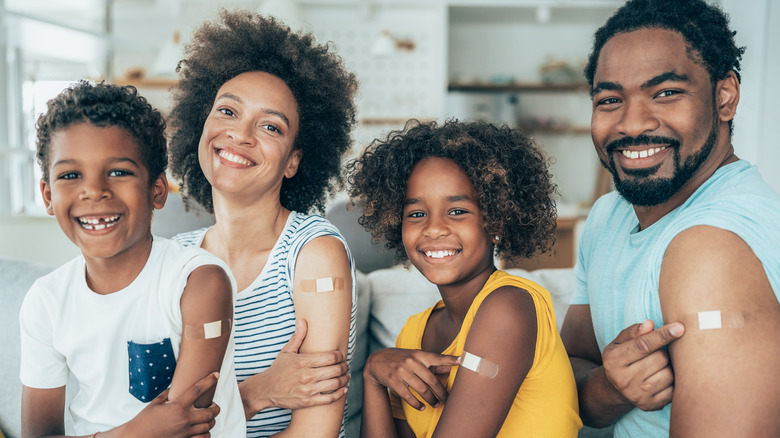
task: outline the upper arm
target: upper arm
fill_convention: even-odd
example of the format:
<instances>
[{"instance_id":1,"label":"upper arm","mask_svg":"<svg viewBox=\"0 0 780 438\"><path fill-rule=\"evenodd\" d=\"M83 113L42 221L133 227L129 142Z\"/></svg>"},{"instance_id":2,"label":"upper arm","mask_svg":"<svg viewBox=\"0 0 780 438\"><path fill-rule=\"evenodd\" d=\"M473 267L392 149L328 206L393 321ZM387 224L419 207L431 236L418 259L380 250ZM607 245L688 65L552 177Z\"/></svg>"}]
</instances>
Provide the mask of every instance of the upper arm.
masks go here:
<instances>
[{"instance_id":1,"label":"upper arm","mask_svg":"<svg viewBox=\"0 0 780 438\"><path fill-rule=\"evenodd\" d=\"M352 271L344 243L338 238L331 236L322 236L309 241L301 250L296 260L295 277L293 283L293 294L296 318L306 320L308 325L307 335L300 348L302 353L340 350L347 358L352 304ZM344 410L345 396L329 405L306 408L293 411L290 429L303 436L336 436L341 425ZM332 278L334 289L328 292L315 292L311 286L316 279Z\"/></svg>"},{"instance_id":2,"label":"upper arm","mask_svg":"<svg viewBox=\"0 0 780 438\"><path fill-rule=\"evenodd\" d=\"M534 361L537 336L537 318L533 299L528 292L515 287L505 286L491 293L480 306L465 342L464 351L498 364L498 374L493 379L460 367L435 432L434 436L495 436L501 428L519 389Z\"/></svg>"},{"instance_id":3,"label":"upper arm","mask_svg":"<svg viewBox=\"0 0 780 438\"><path fill-rule=\"evenodd\" d=\"M64 424L65 395L66 391L65 386L48 389L40 389L23 386L21 402L21 422L23 438L54 435L64 435L65 431Z\"/></svg>"},{"instance_id":4,"label":"upper arm","mask_svg":"<svg viewBox=\"0 0 780 438\"><path fill-rule=\"evenodd\" d=\"M226 349L230 340L230 329L220 335L206 340L200 333L196 336L190 336L189 332L201 331L204 324L227 320L231 320L231 328L233 315L233 292L230 280L226 272L218 265L203 265L192 271L180 299L183 329L179 355L168 398L172 400L179 396L201 379L212 372L220 370ZM210 405L214 392L213 388L194 403L198 408Z\"/></svg>"},{"instance_id":5,"label":"upper arm","mask_svg":"<svg viewBox=\"0 0 780 438\"><path fill-rule=\"evenodd\" d=\"M697 226L681 232L670 244L663 259L659 283L659 293L665 322L687 320L701 311L717 310L740 313L745 319L741 328L700 330L697 323L687 323L684 337L670 345L669 350L675 374L675 389L673 398L670 429L672 436L780 436L780 376L777 372L780 367L780 307L761 263L746 243L732 232L708 226Z\"/></svg>"},{"instance_id":6,"label":"upper arm","mask_svg":"<svg viewBox=\"0 0 780 438\"><path fill-rule=\"evenodd\" d=\"M561 329L561 338L568 354L572 358L578 358L587 360L598 365L602 364L601 353L596 339L589 305L570 305L567 311Z\"/></svg>"}]
</instances>

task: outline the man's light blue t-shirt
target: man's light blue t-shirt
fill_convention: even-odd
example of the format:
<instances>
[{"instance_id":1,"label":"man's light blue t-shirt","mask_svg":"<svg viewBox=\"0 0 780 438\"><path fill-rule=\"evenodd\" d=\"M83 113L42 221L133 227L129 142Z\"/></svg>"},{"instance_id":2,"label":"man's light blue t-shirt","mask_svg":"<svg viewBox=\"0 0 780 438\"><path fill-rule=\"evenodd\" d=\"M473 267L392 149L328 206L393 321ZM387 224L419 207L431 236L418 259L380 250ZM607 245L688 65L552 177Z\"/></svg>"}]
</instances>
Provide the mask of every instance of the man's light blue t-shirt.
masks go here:
<instances>
[{"instance_id":1,"label":"man's light blue t-shirt","mask_svg":"<svg viewBox=\"0 0 780 438\"><path fill-rule=\"evenodd\" d=\"M589 304L595 333L601 352L625 327L651 319L658 328L663 324L658 288L661 264L666 249L674 237L684 230L697 225L709 225L733 232L746 242L761 262L776 296L780 299L780 196L765 183L756 169L743 159L720 168L683 204L646 229L639 231L639 223L632 206L616 192L609 193L598 200L590 213L580 242L575 270L578 285L570 304ZM659 411L645 412L635 408L619 420L614 427L614 437L668 437L671 404Z\"/></svg>"}]
</instances>

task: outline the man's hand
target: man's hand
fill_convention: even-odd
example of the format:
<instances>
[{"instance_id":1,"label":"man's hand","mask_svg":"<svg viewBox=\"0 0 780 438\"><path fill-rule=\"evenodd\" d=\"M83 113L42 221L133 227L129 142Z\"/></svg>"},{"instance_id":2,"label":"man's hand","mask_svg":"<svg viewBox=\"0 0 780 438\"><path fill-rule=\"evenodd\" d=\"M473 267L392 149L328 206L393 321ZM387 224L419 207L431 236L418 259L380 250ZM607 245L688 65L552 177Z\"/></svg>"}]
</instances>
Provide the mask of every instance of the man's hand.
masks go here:
<instances>
[{"instance_id":1,"label":"man's hand","mask_svg":"<svg viewBox=\"0 0 780 438\"><path fill-rule=\"evenodd\" d=\"M120 427L101 434L109 437L113 436L152 437L210 437L209 431L215 426L215 419L221 409L214 402L207 408L194 408L195 401L203 394L216 386L218 379L218 373L212 373L199 381L173 401L168 401L167 398L169 389L167 389L152 401L134 418Z\"/></svg>"},{"instance_id":2,"label":"man's hand","mask_svg":"<svg viewBox=\"0 0 780 438\"><path fill-rule=\"evenodd\" d=\"M370 384L382 386L391 389L415 409L422 410L424 406L409 389L414 389L429 405L434 406L438 405L439 401L444 402L447 397L447 391L439 380L436 374L444 374L449 372L452 366L458 365L458 357L415 350L396 348L387 348L372 353L366 363L364 370L364 385Z\"/></svg>"},{"instance_id":3,"label":"man's hand","mask_svg":"<svg viewBox=\"0 0 780 438\"><path fill-rule=\"evenodd\" d=\"M258 412L269 407L279 407L293 410L308 407L330 404L345 396L350 375L344 355L338 350L319 353L299 353L300 347L307 334L307 325L305 320L299 320L295 332L268 369L243 381L240 386L241 396L244 402L247 419L251 418Z\"/></svg>"},{"instance_id":4,"label":"man's hand","mask_svg":"<svg viewBox=\"0 0 780 438\"><path fill-rule=\"evenodd\" d=\"M684 326L679 323L666 324L655 331L653 321L649 320L643 323L630 326L623 330L602 352L603 366L607 380L612 386L617 396L645 411L660 410L672 401L674 375L670 366L669 355L663 347L680 338L684 333Z\"/></svg>"}]
</instances>

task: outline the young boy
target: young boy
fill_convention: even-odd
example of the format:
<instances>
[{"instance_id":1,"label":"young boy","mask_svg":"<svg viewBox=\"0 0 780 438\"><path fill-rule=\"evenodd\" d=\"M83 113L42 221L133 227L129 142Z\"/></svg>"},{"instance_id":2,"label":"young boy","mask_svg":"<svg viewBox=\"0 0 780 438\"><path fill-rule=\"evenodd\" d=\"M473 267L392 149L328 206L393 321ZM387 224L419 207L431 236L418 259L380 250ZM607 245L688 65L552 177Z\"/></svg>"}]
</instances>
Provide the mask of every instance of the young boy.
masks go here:
<instances>
[{"instance_id":1,"label":"young boy","mask_svg":"<svg viewBox=\"0 0 780 438\"><path fill-rule=\"evenodd\" d=\"M172 241L151 236L152 211L163 207L167 196L165 121L132 87L79 82L48 103L48 111L38 119L37 154L43 174L40 186L48 214L53 215L69 239L81 249L82 255L35 282L26 296L20 314L22 345L21 366L22 394L22 436L29 437L64 435L65 385L71 372L78 382L78 392L69 406L77 436L179 437L210 433L217 437L245 436L245 422L233 366L232 318L235 283L222 261L197 248L184 248Z\"/></svg>"}]
</instances>

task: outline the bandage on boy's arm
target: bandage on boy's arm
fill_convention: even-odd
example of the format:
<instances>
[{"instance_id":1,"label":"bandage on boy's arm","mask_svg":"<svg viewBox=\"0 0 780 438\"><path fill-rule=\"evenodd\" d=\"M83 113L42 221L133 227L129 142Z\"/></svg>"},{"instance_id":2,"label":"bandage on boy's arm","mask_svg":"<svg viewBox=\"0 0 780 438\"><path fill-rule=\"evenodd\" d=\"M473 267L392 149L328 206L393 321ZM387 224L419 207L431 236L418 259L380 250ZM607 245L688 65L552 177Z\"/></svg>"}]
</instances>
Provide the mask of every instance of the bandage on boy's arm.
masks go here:
<instances>
[{"instance_id":1,"label":"bandage on boy's arm","mask_svg":"<svg viewBox=\"0 0 780 438\"><path fill-rule=\"evenodd\" d=\"M303 247L297 258L293 283L293 295L296 318L307 320L308 330L300 349L300 353L322 352L340 350L347 358L352 301L352 273L344 244L338 238L331 236L322 236L312 240ZM338 434L343 416L345 396L335 402L327 405L294 410L291 423L286 432L293 436L334 436ZM320 292L316 291L318 282Z\"/></svg>"},{"instance_id":2,"label":"bandage on boy's arm","mask_svg":"<svg viewBox=\"0 0 780 438\"><path fill-rule=\"evenodd\" d=\"M680 233L668 247L662 265L659 283L661 306L665 321L683 321L687 327L684 336L669 346L675 381L671 412L670 436L700 437L751 436L776 436L780 428L780 376L777 372L780 361L780 307L761 263L746 243L734 234L718 228L699 226ZM701 311L710 312L700 321L698 317ZM687 315L697 315L693 323ZM718 319L713 310L720 310Z\"/></svg>"},{"instance_id":3,"label":"bandage on boy's arm","mask_svg":"<svg viewBox=\"0 0 780 438\"><path fill-rule=\"evenodd\" d=\"M469 367L459 366L453 386L450 391L441 417L434 433L435 437L456 436L495 436L503 424L515 397L533 362L537 332L535 305L530 295L525 291L515 287L505 286L491 293L482 304L475 317L464 346ZM471 367L486 372L494 377L470 370ZM482 361L493 364L483 370L481 366Z\"/></svg>"},{"instance_id":4,"label":"bandage on boy's arm","mask_svg":"<svg viewBox=\"0 0 780 438\"><path fill-rule=\"evenodd\" d=\"M181 298L181 311L184 330L176 368L169 393L169 399L173 400L201 379L211 373L220 370L226 349L230 339L230 328L233 315L233 294L230 279L221 267L214 265L204 265L195 269L190 275ZM210 405L214 394L214 388L196 400L195 407L206 407Z\"/></svg>"}]
</instances>

